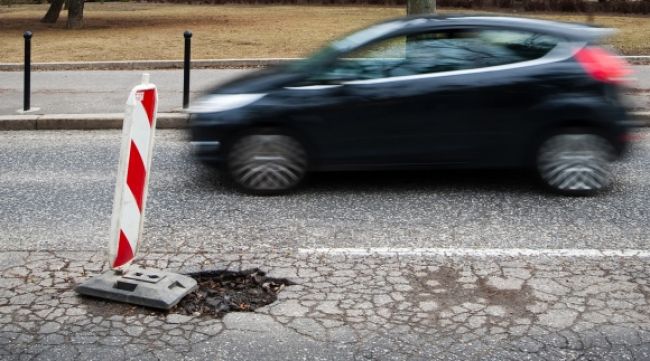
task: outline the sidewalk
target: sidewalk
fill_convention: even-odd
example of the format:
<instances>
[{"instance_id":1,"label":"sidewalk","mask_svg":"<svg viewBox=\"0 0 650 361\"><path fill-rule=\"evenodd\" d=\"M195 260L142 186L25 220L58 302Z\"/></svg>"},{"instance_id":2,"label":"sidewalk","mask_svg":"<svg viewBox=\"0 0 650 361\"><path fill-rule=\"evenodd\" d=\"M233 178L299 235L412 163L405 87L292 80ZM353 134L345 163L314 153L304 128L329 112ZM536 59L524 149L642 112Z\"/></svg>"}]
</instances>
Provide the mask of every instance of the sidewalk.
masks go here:
<instances>
[{"instance_id":1,"label":"sidewalk","mask_svg":"<svg viewBox=\"0 0 650 361\"><path fill-rule=\"evenodd\" d=\"M41 109L35 114L103 114L124 112L126 100L132 87L140 83L143 72L150 73L151 82L157 85L159 92L159 113L179 112L182 108L183 70L153 70L107 71L48 71L32 73L31 96L31 107ZM17 110L23 108L23 72L0 72L0 116L18 116ZM250 69L196 69L191 72L191 96L193 97L216 84L226 81L246 72L253 71Z\"/></svg>"},{"instance_id":2,"label":"sidewalk","mask_svg":"<svg viewBox=\"0 0 650 361\"><path fill-rule=\"evenodd\" d=\"M32 73L32 87L31 106L40 110L27 115L18 114L17 110L23 107L22 71L0 72L0 130L31 129L101 129L121 127L122 114L129 90L139 83L142 72L151 73L151 81L159 88L159 113L161 117L160 127L184 127L186 117L180 113L182 109L182 69L153 70L146 70L48 71L36 71ZM645 125L650 124L650 66L634 66L637 81L628 95L637 118ZM191 100L211 87L256 69L194 69L191 73ZM147 63L152 67L157 63ZM141 64L145 69L147 64Z\"/></svg>"},{"instance_id":3,"label":"sidewalk","mask_svg":"<svg viewBox=\"0 0 650 361\"><path fill-rule=\"evenodd\" d=\"M79 297L71 290L76 284L103 271L104 254L84 252L5 252L0 255L3 277L0 281L0 357L4 360L208 360L624 360L646 360L650 358L650 312L647 258L603 256L568 258L554 256L488 257L463 257L436 255L330 253L311 249L280 253L235 252L226 254L181 254L147 253L136 263L181 272L221 269L239 270L260 267L274 277L287 277L297 284L281 291L278 301L253 313L231 313L222 319L199 315L188 316L162 313L141 308Z\"/></svg>"}]
</instances>

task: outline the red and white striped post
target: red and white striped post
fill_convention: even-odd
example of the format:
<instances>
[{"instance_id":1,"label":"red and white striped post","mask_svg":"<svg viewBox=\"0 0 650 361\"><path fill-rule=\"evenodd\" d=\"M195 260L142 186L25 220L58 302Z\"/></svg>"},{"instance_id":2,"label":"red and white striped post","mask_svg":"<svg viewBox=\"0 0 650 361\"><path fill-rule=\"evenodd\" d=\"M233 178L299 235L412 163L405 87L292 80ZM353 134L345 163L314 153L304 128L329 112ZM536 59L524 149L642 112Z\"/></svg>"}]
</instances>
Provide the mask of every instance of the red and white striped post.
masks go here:
<instances>
[{"instance_id":1,"label":"red and white striped post","mask_svg":"<svg viewBox=\"0 0 650 361\"><path fill-rule=\"evenodd\" d=\"M188 276L149 268L134 267L127 269L136 257L138 248L141 241L148 184L156 124L158 97L155 85L149 83L149 74L144 74L140 85L133 88L127 100L117 181L113 209L108 257L111 270L85 281L75 289L79 294L167 310L171 309L184 297L198 288L197 281Z\"/></svg>"},{"instance_id":2,"label":"red and white striped post","mask_svg":"<svg viewBox=\"0 0 650 361\"><path fill-rule=\"evenodd\" d=\"M144 73L142 79L142 84L138 85L132 89L126 104L126 109L123 127L119 166L113 208L111 228L109 243L109 266L115 270L124 270L134 260L142 236L145 208L156 124L158 99L157 90L154 84L149 83L149 74Z\"/></svg>"}]
</instances>

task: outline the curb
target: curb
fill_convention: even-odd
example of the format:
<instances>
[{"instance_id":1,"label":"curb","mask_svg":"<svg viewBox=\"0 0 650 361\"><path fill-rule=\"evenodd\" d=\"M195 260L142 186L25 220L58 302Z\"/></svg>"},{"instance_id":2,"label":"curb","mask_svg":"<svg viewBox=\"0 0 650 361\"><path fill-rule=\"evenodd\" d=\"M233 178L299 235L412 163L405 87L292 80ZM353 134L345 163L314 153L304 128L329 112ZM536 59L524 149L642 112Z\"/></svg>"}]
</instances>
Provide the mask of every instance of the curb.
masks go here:
<instances>
[{"instance_id":1,"label":"curb","mask_svg":"<svg viewBox=\"0 0 650 361\"><path fill-rule=\"evenodd\" d=\"M171 69L182 69L184 65L183 60L136 60L134 61L105 61L83 62L64 62L42 63L31 63L32 71L65 71L88 70L148 70ZM261 58L259 59L217 59L191 60L191 66L193 69L202 68L257 68L288 63L302 58ZM23 63L0 63L0 71L10 72L23 70Z\"/></svg>"},{"instance_id":2,"label":"curb","mask_svg":"<svg viewBox=\"0 0 650 361\"><path fill-rule=\"evenodd\" d=\"M32 63L31 66L33 71L64 71L87 70L149 70L182 69L184 65L183 60L135 60L131 61L106 61L72 62ZM195 69L200 68L258 68L289 63L304 58L258 58L256 59L199 59L191 61L191 68ZM632 65L650 65L650 56L621 56ZM23 71L23 63L0 63L0 71L8 72Z\"/></svg>"},{"instance_id":3,"label":"curb","mask_svg":"<svg viewBox=\"0 0 650 361\"><path fill-rule=\"evenodd\" d=\"M103 114L62 114L40 115L18 115L0 116L0 131L15 130L88 130L111 129L122 129L124 113L105 113ZM157 129L182 129L188 127L188 115L184 113L158 113L157 124ZM636 126L641 127L650 127L650 112L633 112L631 114Z\"/></svg>"},{"instance_id":4,"label":"curb","mask_svg":"<svg viewBox=\"0 0 650 361\"><path fill-rule=\"evenodd\" d=\"M105 113L103 114L62 114L40 115L20 115L0 116L0 130L85 130L108 129L121 129L123 124L124 113ZM156 129L179 129L186 128L188 123L188 116L183 113L158 113Z\"/></svg>"}]
</instances>

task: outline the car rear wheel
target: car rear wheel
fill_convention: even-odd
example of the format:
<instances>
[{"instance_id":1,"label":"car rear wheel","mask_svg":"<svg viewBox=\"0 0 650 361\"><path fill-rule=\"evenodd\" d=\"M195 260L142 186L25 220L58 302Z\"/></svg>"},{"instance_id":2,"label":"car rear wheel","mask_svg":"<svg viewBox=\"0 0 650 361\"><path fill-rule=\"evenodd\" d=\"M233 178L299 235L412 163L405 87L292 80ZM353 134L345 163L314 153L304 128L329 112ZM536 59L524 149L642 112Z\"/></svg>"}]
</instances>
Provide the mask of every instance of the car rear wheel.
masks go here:
<instances>
[{"instance_id":1,"label":"car rear wheel","mask_svg":"<svg viewBox=\"0 0 650 361\"><path fill-rule=\"evenodd\" d=\"M571 132L567 131L554 134L541 143L537 152L536 165L537 173L544 184L551 189L560 193L571 195L589 195L607 188L612 182L611 163L614 158L614 150L609 141L599 135L582 131Z\"/></svg>"},{"instance_id":2,"label":"car rear wheel","mask_svg":"<svg viewBox=\"0 0 650 361\"><path fill-rule=\"evenodd\" d=\"M305 149L297 140L290 136L282 134L264 134L251 134L240 137L231 145L227 158L227 170L229 176L235 184L245 191L258 194L271 194L285 192L296 187L303 179L307 171L308 161Z\"/></svg>"}]
</instances>

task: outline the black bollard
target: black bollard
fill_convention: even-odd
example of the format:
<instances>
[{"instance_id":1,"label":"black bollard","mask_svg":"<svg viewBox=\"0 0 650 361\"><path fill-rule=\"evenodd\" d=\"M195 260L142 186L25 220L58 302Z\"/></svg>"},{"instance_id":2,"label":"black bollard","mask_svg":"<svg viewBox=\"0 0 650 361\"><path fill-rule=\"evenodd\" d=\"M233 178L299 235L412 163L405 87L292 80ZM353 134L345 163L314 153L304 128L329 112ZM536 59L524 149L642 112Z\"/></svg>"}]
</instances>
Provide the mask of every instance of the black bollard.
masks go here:
<instances>
[{"instance_id":1,"label":"black bollard","mask_svg":"<svg viewBox=\"0 0 650 361\"><path fill-rule=\"evenodd\" d=\"M184 62L184 74L183 97L183 107L184 109L188 107L189 103L190 75L190 68L191 46L191 42L192 32L188 30L184 32L185 43Z\"/></svg>"},{"instance_id":2,"label":"black bollard","mask_svg":"<svg viewBox=\"0 0 650 361\"><path fill-rule=\"evenodd\" d=\"M32 31L25 31L23 36L25 40L24 47L24 105L23 110L27 112L30 108L30 99L31 77L31 45Z\"/></svg>"}]
</instances>

